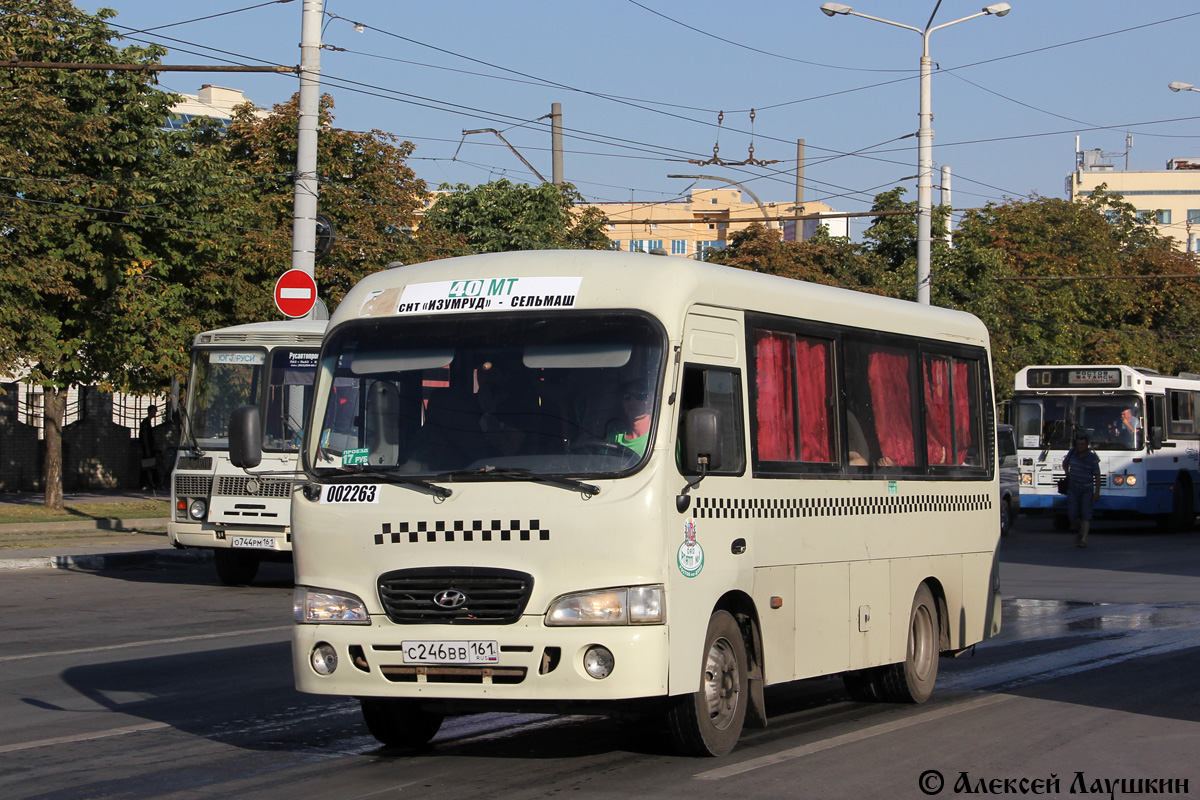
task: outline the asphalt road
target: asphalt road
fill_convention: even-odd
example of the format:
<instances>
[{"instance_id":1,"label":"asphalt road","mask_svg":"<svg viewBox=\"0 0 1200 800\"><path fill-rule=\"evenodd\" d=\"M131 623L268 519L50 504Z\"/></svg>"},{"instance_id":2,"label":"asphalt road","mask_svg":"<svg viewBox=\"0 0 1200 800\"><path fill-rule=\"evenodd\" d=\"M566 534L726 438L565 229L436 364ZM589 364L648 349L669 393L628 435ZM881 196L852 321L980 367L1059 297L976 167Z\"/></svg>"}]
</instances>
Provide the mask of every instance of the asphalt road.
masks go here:
<instances>
[{"instance_id":1,"label":"asphalt road","mask_svg":"<svg viewBox=\"0 0 1200 800\"><path fill-rule=\"evenodd\" d=\"M6 573L0 581L0 642L0 798L406 797L463 799L483 796L620 798L775 797L925 798L942 780L939 795L1020 793L1021 781L1048 797L1097 792L1105 780L1188 779L1190 791L1200 792L1200 696L1193 677L1200 648L1200 533L1171 534L1098 522L1087 551L1043 524L1024 520L1002 544L1003 633L966 657L941 661L938 689L927 705L903 706L851 702L836 678L801 682L769 693L770 727L746 732L736 751L721 760L677 757L657 726L604 718L491 714L449 719L431 749L414 753L381 749L366 732L353 701L301 695L292 689L288 645L291 596L290 566L267 564L251 588L219 586L209 565L105 572L34 570Z\"/></svg>"}]
</instances>

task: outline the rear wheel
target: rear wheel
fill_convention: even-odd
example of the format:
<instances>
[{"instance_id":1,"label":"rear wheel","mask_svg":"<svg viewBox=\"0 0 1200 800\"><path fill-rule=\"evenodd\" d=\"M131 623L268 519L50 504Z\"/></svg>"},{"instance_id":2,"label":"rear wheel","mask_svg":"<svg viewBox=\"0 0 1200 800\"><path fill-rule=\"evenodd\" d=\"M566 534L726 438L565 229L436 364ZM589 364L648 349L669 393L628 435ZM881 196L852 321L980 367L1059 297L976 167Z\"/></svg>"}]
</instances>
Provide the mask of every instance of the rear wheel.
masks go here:
<instances>
[{"instance_id":1,"label":"rear wheel","mask_svg":"<svg viewBox=\"0 0 1200 800\"><path fill-rule=\"evenodd\" d=\"M1011 529L1013 516L1010 501L1006 499L1002 499L1000 503L1000 532L1002 536L1008 534Z\"/></svg>"},{"instance_id":2,"label":"rear wheel","mask_svg":"<svg viewBox=\"0 0 1200 800\"><path fill-rule=\"evenodd\" d=\"M252 582L258 571L260 560L258 556L253 553L229 549L215 549L214 554L214 561L218 577L223 584L231 586L248 584Z\"/></svg>"},{"instance_id":3,"label":"rear wheel","mask_svg":"<svg viewBox=\"0 0 1200 800\"><path fill-rule=\"evenodd\" d=\"M365 697L359 699L364 720L372 736L385 746L416 748L426 745L437 733L445 715L423 710L416 701L396 698L375 698Z\"/></svg>"},{"instance_id":4,"label":"rear wheel","mask_svg":"<svg viewBox=\"0 0 1200 800\"><path fill-rule=\"evenodd\" d=\"M937 674L939 654L940 628L937 610L932 593L926 584L922 583L918 589L913 601L910 613L905 662L881 667L877 684L883 699L892 702L921 703L928 699L932 693Z\"/></svg>"},{"instance_id":5,"label":"rear wheel","mask_svg":"<svg viewBox=\"0 0 1200 800\"><path fill-rule=\"evenodd\" d=\"M673 736L681 750L688 755L717 756L728 754L736 745L742 730L749 701L747 656L742 633L732 615L725 611L717 611L710 619L706 635L700 685L697 692L679 698L668 714L668 722Z\"/></svg>"},{"instance_id":6,"label":"rear wheel","mask_svg":"<svg viewBox=\"0 0 1200 800\"><path fill-rule=\"evenodd\" d=\"M1173 491L1172 506L1172 511L1159 520L1160 528L1171 531L1187 531L1193 528L1195 520L1195 506L1192 485L1187 479L1181 476L1176 480Z\"/></svg>"}]
</instances>

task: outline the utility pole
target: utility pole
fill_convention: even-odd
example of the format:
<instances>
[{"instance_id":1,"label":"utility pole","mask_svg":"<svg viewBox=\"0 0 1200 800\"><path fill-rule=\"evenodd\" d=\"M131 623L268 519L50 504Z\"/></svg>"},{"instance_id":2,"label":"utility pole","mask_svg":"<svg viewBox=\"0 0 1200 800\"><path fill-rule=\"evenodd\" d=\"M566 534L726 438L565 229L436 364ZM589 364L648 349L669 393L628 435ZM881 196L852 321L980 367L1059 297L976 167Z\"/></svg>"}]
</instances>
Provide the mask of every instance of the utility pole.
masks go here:
<instances>
[{"instance_id":1,"label":"utility pole","mask_svg":"<svg viewBox=\"0 0 1200 800\"><path fill-rule=\"evenodd\" d=\"M552 139L552 183L559 186L564 182L563 167L562 109L561 103L554 102L552 106L551 117Z\"/></svg>"},{"instance_id":2,"label":"utility pole","mask_svg":"<svg viewBox=\"0 0 1200 800\"><path fill-rule=\"evenodd\" d=\"M805 179L804 175L805 165L805 139L797 139L797 155L795 201L794 214L798 216L804 213ZM803 227L799 220L795 221L794 240L798 242L803 241Z\"/></svg>"},{"instance_id":3,"label":"utility pole","mask_svg":"<svg viewBox=\"0 0 1200 800\"><path fill-rule=\"evenodd\" d=\"M321 25L323 18L323 0L303 0L297 160L294 189L292 267L315 277L315 259L318 195L317 156L320 91L320 67ZM307 316L310 320L315 318L315 308Z\"/></svg>"},{"instance_id":4,"label":"utility pole","mask_svg":"<svg viewBox=\"0 0 1200 800\"><path fill-rule=\"evenodd\" d=\"M940 202L946 209L946 230L944 238L948 245L952 244L952 222L951 175L951 168L947 165L941 166L941 195Z\"/></svg>"}]
</instances>

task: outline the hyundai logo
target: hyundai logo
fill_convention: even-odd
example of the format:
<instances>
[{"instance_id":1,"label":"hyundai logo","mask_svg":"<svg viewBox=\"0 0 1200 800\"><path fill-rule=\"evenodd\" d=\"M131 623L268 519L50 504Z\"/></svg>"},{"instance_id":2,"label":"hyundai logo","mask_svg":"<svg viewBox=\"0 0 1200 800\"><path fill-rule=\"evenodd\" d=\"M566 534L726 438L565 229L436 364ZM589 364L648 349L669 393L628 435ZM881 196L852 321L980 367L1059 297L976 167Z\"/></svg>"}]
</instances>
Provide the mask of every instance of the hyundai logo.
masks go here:
<instances>
[{"instance_id":1,"label":"hyundai logo","mask_svg":"<svg viewBox=\"0 0 1200 800\"><path fill-rule=\"evenodd\" d=\"M447 589L441 591L434 595L433 600L434 604L444 608L451 609L458 608L464 605L468 599L466 595L461 591L454 589Z\"/></svg>"}]
</instances>

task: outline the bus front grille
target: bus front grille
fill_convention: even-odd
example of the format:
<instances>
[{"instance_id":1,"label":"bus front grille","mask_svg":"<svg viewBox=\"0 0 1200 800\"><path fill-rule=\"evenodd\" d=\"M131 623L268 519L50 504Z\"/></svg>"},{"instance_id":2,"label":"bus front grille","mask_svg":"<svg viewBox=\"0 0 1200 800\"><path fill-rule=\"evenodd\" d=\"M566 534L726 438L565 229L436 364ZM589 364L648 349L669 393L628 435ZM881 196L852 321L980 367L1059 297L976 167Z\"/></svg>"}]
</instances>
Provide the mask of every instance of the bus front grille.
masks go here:
<instances>
[{"instance_id":1,"label":"bus front grille","mask_svg":"<svg viewBox=\"0 0 1200 800\"><path fill-rule=\"evenodd\" d=\"M287 480L257 479L240 476L218 476L215 495L238 497L244 496L287 499L291 497L293 483ZM254 492L250 491L252 484L256 487Z\"/></svg>"},{"instance_id":2,"label":"bus front grille","mask_svg":"<svg viewBox=\"0 0 1200 800\"><path fill-rule=\"evenodd\" d=\"M533 583L532 575L511 570L477 567L445 567L404 569L386 573L378 579L379 597L389 619L398 624L510 624L519 620L528 601Z\"/></svg>"},{"instance_id":3,"label":"bus front grille","mask_svg":"<svg viewBox=\"0 0 1200 800\"><path fill-rule=\"evenodd\" d=\"M189 475L177 473L175 475L175 493L177 497L208 497L211 491L212 477L204 475Z\"/></svg>"}]
</instances>

